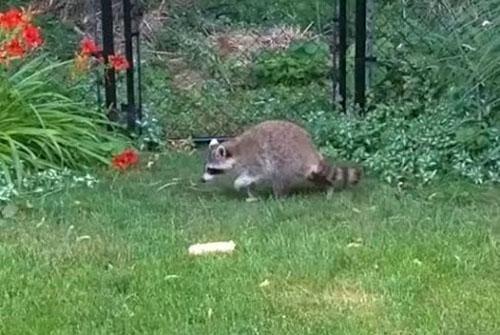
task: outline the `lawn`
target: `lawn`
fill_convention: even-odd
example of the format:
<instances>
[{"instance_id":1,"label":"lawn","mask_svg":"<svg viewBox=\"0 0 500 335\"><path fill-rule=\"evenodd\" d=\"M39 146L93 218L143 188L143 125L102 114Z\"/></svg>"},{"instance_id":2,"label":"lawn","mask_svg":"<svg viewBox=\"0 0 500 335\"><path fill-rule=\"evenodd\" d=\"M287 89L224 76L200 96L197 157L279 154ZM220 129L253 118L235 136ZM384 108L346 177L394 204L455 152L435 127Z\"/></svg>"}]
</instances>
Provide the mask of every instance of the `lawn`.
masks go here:
<instances>
[{"instance_id":1,"label":"lawn","mask_svg":"<svg viewBox=\"0 0 500 335\"><path fill-rule=\"evenodd\" d=\"M105 173L97 187L63 190L22 204L15 218L0 221L0 334L367 334L500 334L500 190L449 181L408 193L370 179L354 189L334 194L331 198L321 193L296 195L284 200L264 199L251 203L230 192L196 184L202 171L198 155L167 153L150 169L143 168L118 177ZM226 256L191 257L186 253L191 243L231 239L237 244L236 253Z\"/></svg>"}]
</instances>

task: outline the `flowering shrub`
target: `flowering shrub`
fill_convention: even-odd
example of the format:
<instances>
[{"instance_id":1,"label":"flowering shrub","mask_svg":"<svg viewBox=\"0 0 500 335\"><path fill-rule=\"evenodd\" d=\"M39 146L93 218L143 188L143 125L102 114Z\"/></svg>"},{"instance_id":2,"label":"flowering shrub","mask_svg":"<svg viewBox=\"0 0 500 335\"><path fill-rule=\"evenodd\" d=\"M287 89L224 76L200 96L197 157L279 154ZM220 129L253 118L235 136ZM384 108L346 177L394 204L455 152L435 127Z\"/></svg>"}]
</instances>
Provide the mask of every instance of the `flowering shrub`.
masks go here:
<instances>
[{"instance_id":1,"label":"flowering shrub","mask_svg":"<svg viewBox=\"0 0 500 335\"><path fill-rule=\"evenodd\" d=\"M15 59L19 59L38 48L43 44L43 39L39 28L34 25L31 20L31 14L27 12L16 9L11 9L3 13L0 13L0 64L6 64Z\"/></svg>"},{"instance_id":2,"label":"flowering shrub","mask_svg":"<svg viewBox=\"0 0 500 335\"><path fill-rule=\"evenodd\" d=\"M23 180L30 175L51 169L62 170L67 168L76 170L96 163L109 164L113 153L120 151L127 142L123 137L116 134L109 134L106 129L109 123L104 114L95 112L66 93L67 88L62 80L58 80L57 73L71 63L77 64L79 60L54 63L42 54L36 55L35 51L43 44L42 32L32 22L30 13L22 10L12 9L0 14L0 171L7 186L6 190L12 189L11 185L16 181L18 190L23 186ZM85 60L92 58L100 63L100 49L90 40L83 40L77 54ZM110 61L110 65L119 70L126 68L126 62L116 63ZM74 84L73 90L84 90L83 84ZM15 66L9 66L13 60L17 60ZM28 62L27 55L34 55Z\"/></svg>"}]
</instances>

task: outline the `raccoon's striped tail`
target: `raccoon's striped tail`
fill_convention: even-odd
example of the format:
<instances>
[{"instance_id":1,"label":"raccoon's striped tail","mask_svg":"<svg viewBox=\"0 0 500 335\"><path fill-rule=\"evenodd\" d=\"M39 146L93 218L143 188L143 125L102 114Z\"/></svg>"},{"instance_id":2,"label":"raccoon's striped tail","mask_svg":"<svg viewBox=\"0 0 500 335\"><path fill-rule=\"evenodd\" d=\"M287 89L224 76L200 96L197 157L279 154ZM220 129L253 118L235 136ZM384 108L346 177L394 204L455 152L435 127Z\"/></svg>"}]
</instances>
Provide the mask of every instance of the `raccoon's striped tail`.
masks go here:
<instances>
[{"instance_id":1,"label":"raccoon's striped tail","mask_svg":"<svg viewBox=\"0 0 500 335\"><path fill-rule=\"evenodd\" d=\"M354 185L358 184L361 178L363 173L361 167L340 166L336 166L329 164L326 160L322 160L316 168L312 170L308 178L310 181L319 186L340 186L342 189L348 185Z\"/></svg>"}]
</instances>

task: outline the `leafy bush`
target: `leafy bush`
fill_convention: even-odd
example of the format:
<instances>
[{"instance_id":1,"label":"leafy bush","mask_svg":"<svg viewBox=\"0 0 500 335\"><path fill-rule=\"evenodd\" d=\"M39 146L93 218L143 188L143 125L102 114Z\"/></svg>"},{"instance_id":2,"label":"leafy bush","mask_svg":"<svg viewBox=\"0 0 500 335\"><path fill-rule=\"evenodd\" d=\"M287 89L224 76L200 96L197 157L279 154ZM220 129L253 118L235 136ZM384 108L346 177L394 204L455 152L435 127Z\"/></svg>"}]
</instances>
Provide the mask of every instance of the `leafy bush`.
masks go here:
<instances>
[{"instance_id":1,"label":"leafy bush","mask_svg":"<svg viewBox=\"0 0 500 335\"><path fill-rule=\"evenodd\" d=\"M411 113L416 107L410 104L395 107L384 105L379 106L364 118L355 118L323 112L311 113L308 118L310 128L319 144L335 158L363 162L369 172L380 175L389 182L429 182L438 176L453 174L465 177L476 183L492 182L500 182L500 129L485 121L478 121L470 117L464 117L461 111L450 110L446 103L415 117Z\"/></svg>"},{"instance_id":2,"label":"leafy bush","mask_svg":"<svg viewBox=\"0 0 500 335\"><path fill-rule=\"evenodd\" d=\"M78 186L83 186L91 188L97 183L99 182L96 177L84 171L75 171L66 168L62 169L48 169L29 174L23 177L19 185L15 185L9 182L8 178L0 171L0 204L4 202L9 202L13 200L17 197L24 197L30 195L37 195L41 196L65 188L70 188Z\"/></svg>"},{"instance_id":3,"label":"leafy bush","mask_svg":"<svg viewBox=\"0 0 500 335\"><path fill-rule=\"evenodd\" d=\"M0 142L0 160L6 177L11 183L11 171L14 170L17 181L21 181L25 172L42 169L67 167L77 169L89 164L99 163L108 164L113 151L121 149L123 138L106 133L107 122L103 115L86 106L71 99L62 85L54 80L54 73L69 62L51 63L41 56L21 65L17 70L0 72Z\"/></svg>"},{"instance_id":4,"label":"leafy bush","mask_svg":"<svg viewBox=\"0 0 500 335\"><path fill-rule=\"evenodd\" d=\"M213 20L219 20L227 23L240 24L248 24L252 25L265 23L265 24L288 23L300 24L305 27L312 22L315 22L319 30L331 20L331 13L333 13L333 2L325 0L298 0L294 1L284 0L279 0L269 1L263 0L247 1L235 0L229 1L211 0L201 2L198 6L202 15Z\"/></svg>"},{"instance_id":5,"label":"leafy bush","mask_svg":"<svg viewBox=\"0 0 500 335\"><path fill-rule=\"evenodd\" d=\"M78 42L78 36L75 31L73 26L69 23L61 20L57 17L48 13L43 16L37 17L37 21L43 28L45 40L45 52L55 55L61 59L70 59L74 57L74 47Z\"/></svg>"},{"instance_id":6,"label":"leafy bush","mask_svg":"<svg viewBox=\"0 0 500 335\"><path fill-rule=\"evenodd\" d=\"M233 91L228 90L226 85L213 81L208 83L200 90L194 90L174 93L167 88L163 87L160 95L151 96L151 101L156 110L162 111L159 120L163 127L167 137L180 137L220 135L229 135L234 134L251 124L268 119L276 118L296 120L300 120L312 110L326 110L331 108L329 98L331 94L328 87L317 84L297 87L273 86L251 90L238 88Z\"/></svg>"},{"instance_id":7,"label":"leafy bush","mask_svg":"<svg viewBox=\"0 0 500 335\"><path fill-rule=\"evenodd\" d=\"M328 45L326 43L310 41L304 42L294 42L285 51L265 51L260 54L256 60L253 71L258 84L285 85L303 85L319 79L326 79L330 71L329 60L330 53Z\"/></svg>"}]
</instances>

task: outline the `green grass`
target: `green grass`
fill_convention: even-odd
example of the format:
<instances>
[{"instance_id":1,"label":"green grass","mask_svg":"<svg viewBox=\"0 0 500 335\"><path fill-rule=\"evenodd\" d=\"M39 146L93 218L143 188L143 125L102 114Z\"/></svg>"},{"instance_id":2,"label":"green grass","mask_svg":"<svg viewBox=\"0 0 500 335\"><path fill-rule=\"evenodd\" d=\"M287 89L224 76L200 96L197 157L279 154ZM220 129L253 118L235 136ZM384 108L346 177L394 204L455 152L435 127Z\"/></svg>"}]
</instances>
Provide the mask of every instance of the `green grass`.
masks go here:
<instances>
[{"instance_id":1,"label":"green grass","mask_svg":"<svg viewBox=\"0 0 500 335\"><path fill-rule=\"evenodd\" d=\"M250 204L233 193L196 184L201 172L198 157L167 153L152 169L141 169L116 178L108 174L95 190L74 189L31 200L31 206L23 206L15 218L0 222L0 334L366 334L498 334L500 330L500 228L499 190L448 182L406 194L370 179L356 189L335 194L330 200L322 193L297 195L282 201L266 198ZM237 252L230 256L189 258L187 248L191 243L231 239L237 243ZM267 279L269 286L259 286Z\"/></svg>"}]
</instances>

